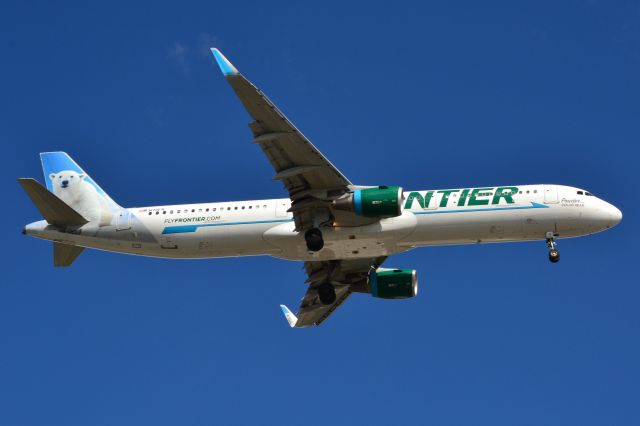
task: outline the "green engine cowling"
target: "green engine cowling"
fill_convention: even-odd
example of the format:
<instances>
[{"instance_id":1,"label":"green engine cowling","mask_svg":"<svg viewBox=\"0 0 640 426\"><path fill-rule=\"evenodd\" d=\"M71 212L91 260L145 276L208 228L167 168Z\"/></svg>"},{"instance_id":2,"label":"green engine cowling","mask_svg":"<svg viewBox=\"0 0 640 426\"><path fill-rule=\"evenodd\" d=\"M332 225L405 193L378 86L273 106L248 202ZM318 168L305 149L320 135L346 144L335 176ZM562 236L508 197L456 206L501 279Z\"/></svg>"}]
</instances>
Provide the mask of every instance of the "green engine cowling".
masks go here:
<instances>
[{"instance_id":1,"label":"green engine cowling","mask_svg":"<svg viewBox=\"0 0 640 426\"><path fill-rule=\"evenodd\" d=\"M408 269L390 269L380 268L375 271L372 271L369 276L369 284L371 293L373 297L388 299L403 299L417 296L418 288L417 270Z\"/></svg>"},{"instance_id":2,"label":"green engine cowling","mask_svg":"<svg viewBox=\"0 0 640 426\"><path fill-rule=\"evenodd\" d=\"M352 211L356 214L360 216L381 218L401 216L402 212L403 190L400 186L380 186L378 187L354 190L345 197L335 201L333 204L336 209Z\"/></svg>"}]
</instances>

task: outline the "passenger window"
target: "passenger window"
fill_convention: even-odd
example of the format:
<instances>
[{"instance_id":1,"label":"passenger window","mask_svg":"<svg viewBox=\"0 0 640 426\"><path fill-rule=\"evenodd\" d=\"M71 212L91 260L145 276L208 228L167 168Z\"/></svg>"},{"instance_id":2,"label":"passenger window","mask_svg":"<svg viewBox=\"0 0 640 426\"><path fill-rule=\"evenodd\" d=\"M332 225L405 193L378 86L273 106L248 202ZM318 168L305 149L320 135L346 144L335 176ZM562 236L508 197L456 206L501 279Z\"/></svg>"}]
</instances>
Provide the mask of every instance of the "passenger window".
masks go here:
<instances>
[{"instance_id":1,"label":"passenger window","mask_svg":"<svg viewBox=\"0 0 640 426\"><path fill-rule=\"evenodd\" d=\"M235 205L234 210L238 210L238 207L236 206Z\"/></svg>"},{"instance_id":2,"label":"passenger window","mask_svg":"<svg viewBox=\"0 0 640 426\"><path fill-rule=\"evenodd\" d=\"M245 206L242 206L241 209L245 209Z\"/></svg>"},{"instance_id":3,"label":"passenger window","mask_svg":"<svg viewBox=\"0 0 640 426\"><path fill-rule=\"evenodd\" d=\"M172 210L171 209L170 214L173 214L175 212Z\"/></svg>"},{"instance_id":4,"label":"passenger window","mask_svg":"<svg viewBox=\"0 0 640 426\"><path fill-rule=\"evenodd\" d=\"M227 210L231 210L231 207L227 207Z\"/></svg>"},{"instance_id":5,"label":"passenger window","mask_svg":"<svg viewBox=\"0 0 640 426\"><path fill-rule=\"evenodd\" d=\"M191 212L194 213L195 211L195 209L192 209Z\"/></svg>"},{"instance_id":6,"label":"passenger window","mask_svg":"<svg viewBox=\"0 0 640 426\"><path fill-rule=\"evenodd\" d=\"M156 211L156 215L160 214L159 213L159 211Z\"/></svg>"},{"instance_id":7,"label":"passenger window","mask_svg":"<svg viewBox=\"0 0 640 426\"><path fill-rule=\"evenodd\" d=\"M150 215L152 215L152 212L147 213Z\"/></svg>"}]
</instances>

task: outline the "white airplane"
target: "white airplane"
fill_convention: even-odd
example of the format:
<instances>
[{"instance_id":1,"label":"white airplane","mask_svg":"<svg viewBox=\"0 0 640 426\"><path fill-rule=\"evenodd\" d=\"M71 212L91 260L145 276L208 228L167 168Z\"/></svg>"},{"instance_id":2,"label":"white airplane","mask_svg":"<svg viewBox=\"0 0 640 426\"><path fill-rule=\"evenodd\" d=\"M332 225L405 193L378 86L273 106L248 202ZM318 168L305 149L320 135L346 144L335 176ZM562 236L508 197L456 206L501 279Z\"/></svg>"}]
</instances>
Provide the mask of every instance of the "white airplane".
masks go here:
<instances>
[{"instance_id":1,"label":"white airplane","mask_svg":"<svg viewBox=\"0 0 640 426\"><path fill-rule=\"evenodd\" d=\"M597 233L617 225L623 219L620 210L583 189L552 184L495 186L491 187L406 191L397 186L360 186L352 184L280 111L267 97L250 82L216 49L212 52L222 72L252 118L253 142L261 148L276 172L274 179L282 182L289 193L289 198L130 208L122 208L65 152L40 153L47 188L31 178L17 179L44 218L25 227L23 234L53 241L55 266L69 266L85 248L90 248L139 255L172 258L209 258L263 255L304 262L308 286L296 315L282 304L282 310L291 327L319 325L354 292L368 293L377 298L398 299L414 297L419 292L416 270L380 268L388 256L424 246L539 240L546 241L551 262L560 260L555 240Z\"/></svg>"}]
</instances>

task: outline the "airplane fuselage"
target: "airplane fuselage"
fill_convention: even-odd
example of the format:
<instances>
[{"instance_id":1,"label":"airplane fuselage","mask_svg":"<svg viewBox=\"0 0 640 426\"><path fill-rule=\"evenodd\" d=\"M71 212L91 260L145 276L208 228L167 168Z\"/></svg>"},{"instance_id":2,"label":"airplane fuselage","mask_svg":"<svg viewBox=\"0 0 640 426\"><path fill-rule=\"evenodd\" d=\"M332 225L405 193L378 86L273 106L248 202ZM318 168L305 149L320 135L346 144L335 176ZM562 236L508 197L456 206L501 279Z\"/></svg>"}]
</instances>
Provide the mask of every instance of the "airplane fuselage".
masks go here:
<instances>
[{"instance_id":1,"label":"airplane fuselage","mask_svg":"<svg viewBox=\"0 0 640 426\"><path fill-rule=\"evenodd\" d=\"M326 246L319 252L309 252L302 233L296 232L292 214L287 211L291 204L289 198L130 208L121 210L114 225L100 226L92 222L67 232L41 221L26 225L24 233L41 238L91 248L139 255L172 258L208 258L265 255L292 260L321 260L367 258L390 255L423 246L542 240L552 231L559 239L591 234L614 227L621 219L621 213L616 207L578 188L556 185L518 185L514 186L413 191L405 191L401 216L384 218L364 226L341 226L339 222L322 229Z\"/></svg>"},{"instance_id":2,"label":"airplane fuselage","mask_svg":"<svg viewBox=\"0 0 640 426\"><path fill-rule=\"evenodd\" d=\"M18 178L19 183L45 220L29 224L22 230L25 234L53 241L53 264L57 267L69 267L86 248L165 258L209 258L265 255L304 262L307 288L296 315L284 305L279 306L290 326L298 328L321 324L353 293L365 293L381 299L407 299L418 295L418 277L415 269L381 267L388 256L424 246L541 240L547 243L549 261L556 264L561 258L555 239L592 234L613 227L621 221L622 213L616 207L579 188L557 185L528 185L409 191L397 186L357 186L337 169L285 115L215 47L211 52L225 78L251 117L250 127L254 144L260 147L275 172L273 179L282 182L289 198L129 208L120 207L65 151L40 152L46 187L32 178Z\"/></svg>"}]
</instances>

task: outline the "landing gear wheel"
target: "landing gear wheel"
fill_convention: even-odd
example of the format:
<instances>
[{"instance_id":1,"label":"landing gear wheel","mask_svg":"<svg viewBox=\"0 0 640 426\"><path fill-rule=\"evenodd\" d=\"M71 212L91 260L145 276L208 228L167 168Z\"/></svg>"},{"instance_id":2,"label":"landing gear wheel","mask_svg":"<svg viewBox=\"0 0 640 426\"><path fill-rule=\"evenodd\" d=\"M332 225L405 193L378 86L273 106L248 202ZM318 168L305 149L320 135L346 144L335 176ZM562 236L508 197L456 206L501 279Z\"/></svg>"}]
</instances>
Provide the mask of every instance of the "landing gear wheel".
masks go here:
<instances>
[{"instance_id":1,"label":"landing gear wheel","mask_svg":"<svg viewBox=\"0 0 640 426\"><path fill-rule=\"evenodd\" d=\"M306 231L305 235L305 239L308 250L314 252L320 251L323 248L324 244L322 233L319 228L313 228Z\"/></svg>"},{"instance_id":2,"label":"landing gear wheel","mask_svg":"<svg viewBox=\"0 0 640 426\"><path fill-rule=\"evenodd\" d=\"M330 305L335 302L336 298L335 287L330 283L324 283L318 287L317 292L318 290L318 295L322 304L326 305Z\"/></svg>"},{"instance_id":3,"label":"landing gear wheel","mask_svg":"<svg viewBox=\"0 0 640 426\"><path fill-rule=\"evenodd\" d=\"M547 232L545 236L546 238L547 246L549 250L549 260L553 263L557 263L560 259L560 254L556 247L557 245L555 238L558 235L551 232Z\"/></svg>"}]
</instances>

